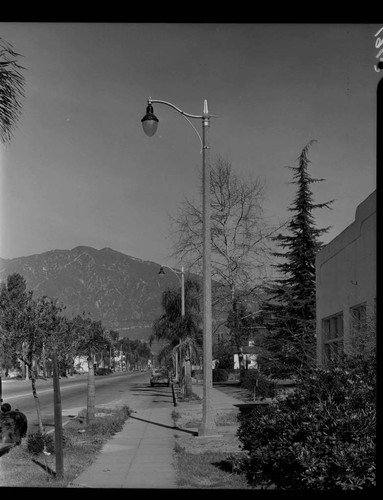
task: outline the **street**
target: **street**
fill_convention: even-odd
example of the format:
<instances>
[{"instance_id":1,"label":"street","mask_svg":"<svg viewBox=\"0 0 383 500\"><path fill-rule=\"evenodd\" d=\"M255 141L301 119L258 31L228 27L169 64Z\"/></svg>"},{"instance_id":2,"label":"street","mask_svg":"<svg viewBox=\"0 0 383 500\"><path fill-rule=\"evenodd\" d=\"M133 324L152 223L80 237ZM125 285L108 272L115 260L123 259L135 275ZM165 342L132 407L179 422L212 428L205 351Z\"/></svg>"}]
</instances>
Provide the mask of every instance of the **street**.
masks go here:
<instances>
[{"instance_id":1,"label":"street","mask_svg":"<svg viewBox=\"0 0 383 500\"><path fill-rule=\"evenodd\" d=\"M144 372L119 372L111 375L95 377L96 391L96 407L102 405L108 405L112 406L125 404L134 410L150 408L153 404L173 402L171 388L165 387L150 387L149 381L150 375L149 371ZM11 403L12 409L18 409L27 416L29 432L37 428L37 414L30 381L3 380L2 387L3 402ZM87 374L64 378L60 378L60 388L63 423L71 417L76 416L81 409L86 408L87 400ZM37 383L37 392L44 427L48 430L54 426L53 386L52 379L45 380L39 379Z\"/></svg>"}]
</instances>

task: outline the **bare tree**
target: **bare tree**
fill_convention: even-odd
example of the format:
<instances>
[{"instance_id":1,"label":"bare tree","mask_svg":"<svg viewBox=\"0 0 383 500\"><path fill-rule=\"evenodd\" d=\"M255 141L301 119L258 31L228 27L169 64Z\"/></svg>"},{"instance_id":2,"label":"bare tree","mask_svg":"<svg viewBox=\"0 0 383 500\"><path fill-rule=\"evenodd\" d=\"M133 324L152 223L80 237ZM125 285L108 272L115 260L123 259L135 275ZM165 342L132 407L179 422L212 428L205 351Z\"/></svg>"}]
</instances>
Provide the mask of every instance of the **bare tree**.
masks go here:
<instances>
[{"instance_id":1,"label":"bare tree","mask_svg":"<svg viewBox=\"0 0 383 500\"><path fill-rule=\"evenodd\" d=\"M225 311L231 308L236 298L236 294L253 292L267 277L269 267L271 234L276 230L267 219L262 206L265 194L265 187L259 178L245 178L235 173L230 162L218 156L211 170L210 188L211 192L211 243L213 291L215 309ZM174 242L174 251L172 256L189 267L189 271L201 273L203 251L202 238L202 211L201 204L189 199L185 199L177 216L172 217L172 235Z\"/></svg>"}]
</instances>

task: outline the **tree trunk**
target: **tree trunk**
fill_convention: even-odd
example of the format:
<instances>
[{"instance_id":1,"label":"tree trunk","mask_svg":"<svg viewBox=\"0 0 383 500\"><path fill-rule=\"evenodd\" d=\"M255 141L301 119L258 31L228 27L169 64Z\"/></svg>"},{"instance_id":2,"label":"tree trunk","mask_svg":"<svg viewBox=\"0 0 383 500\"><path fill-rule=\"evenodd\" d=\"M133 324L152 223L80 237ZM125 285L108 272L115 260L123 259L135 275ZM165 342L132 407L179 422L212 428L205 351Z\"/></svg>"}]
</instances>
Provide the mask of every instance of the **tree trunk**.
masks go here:
<instances>
[{"instance_id":1,"label":"tree trunk","mask_svg":"<svg viewBox=\"0 0 383 500\"><path fill-rule=\"evenodd\" d=\"M192 389L191 370L191 364L190 360L185 360L185 397L191 397L192 393Z\"/></svg>"},{"instance_id":2,"label":"tree trunk","mask_svg":"<svg viewBox=\"0 0 383 500\"><path fill-rule=\"evenodd\" d=\"M239 368L241 371L244 370L244 358L243 353L241 348L238 348L238 356Z\"/></svg>"},{"instance_id":3,"label":"tree trunk","mask_svg":"<svg viewBox=\"0 0 383 500\"><path fill-rule=\"evenodd\" d=\"M86 420L87 426L95 420L95 382L94 367L94 363L93 356L91 355L87 357L88 363L88 373L87 396L87 411Z\"/></svg>"},{"instance_id":4,"label":"tree trunk","mask_svg":"<svg viewBox=\"0 0 383 500\"><path fill-rule=\"evenodd\" d=\"M55 445L56 473L57 479L62 479L64 475L63 454L63 441L62 418L61 396L60 389L59 374L58 367L57 354L53 353L52 357L53 373L54 402L54 411Z\"/></svg>"},{"instance_id":5,"label":"tree trunk","mask_svg":"<svg viewBox=\"0 0 383 500\"><path fill-rule=\"evenodd\" d=\"M42 434L44 434L44 430L41 416L39 399L38 399L36 387L36 381L35 374L33 370L31 370L31 375L30 379L31 381L32 391L35 403L38 422L39 428Z\"/></svg>"},{"instance_id":6,"label":"tree trunk","mask_svg":"<svg viewBox=\"0 0 383 500\"><path fill-rule=\"evenodd\" d=\"M46 360L45 346L43 344L42 353L42 365L43 371L42 369L43 375L44 379L45 378L47 377Z\"/></svg>"},{"instance_id":7,"label":"tree trunk","mask_svg":"<svg viewBox=\"0 0 383 500\"><path fill-rule=\"evenodd\" d=\"M191 368L191 361L190 352L188 348L188 352L189 351L185 357L185 397L191 397L192 395L192 389Z\"/></svg>"}]
</instances>

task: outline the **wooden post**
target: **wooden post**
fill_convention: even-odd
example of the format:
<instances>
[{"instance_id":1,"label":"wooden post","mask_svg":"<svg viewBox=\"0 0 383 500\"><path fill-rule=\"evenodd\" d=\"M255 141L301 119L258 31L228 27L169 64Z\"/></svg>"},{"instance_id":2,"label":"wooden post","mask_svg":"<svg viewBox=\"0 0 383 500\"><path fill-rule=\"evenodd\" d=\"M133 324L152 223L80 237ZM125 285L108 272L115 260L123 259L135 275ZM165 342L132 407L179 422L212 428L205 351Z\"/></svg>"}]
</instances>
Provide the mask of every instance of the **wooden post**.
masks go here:
<instances>
[{"instance_id":1,"label":"wooden post","mask_svg":"<svg viewBox=\"0 0 383 500\"><path fill-rule=\"evenodd\" d=\"M62 437L63 433L62 428L62 416L61 399L59 377L57 357L56 353L53 353L52 357L53 371L53 378L54 400L54 414L55 436L55 448L56 470L56 479L62 479L64 474L63 459L63 442Z\"/></svg>"}]
</instances>

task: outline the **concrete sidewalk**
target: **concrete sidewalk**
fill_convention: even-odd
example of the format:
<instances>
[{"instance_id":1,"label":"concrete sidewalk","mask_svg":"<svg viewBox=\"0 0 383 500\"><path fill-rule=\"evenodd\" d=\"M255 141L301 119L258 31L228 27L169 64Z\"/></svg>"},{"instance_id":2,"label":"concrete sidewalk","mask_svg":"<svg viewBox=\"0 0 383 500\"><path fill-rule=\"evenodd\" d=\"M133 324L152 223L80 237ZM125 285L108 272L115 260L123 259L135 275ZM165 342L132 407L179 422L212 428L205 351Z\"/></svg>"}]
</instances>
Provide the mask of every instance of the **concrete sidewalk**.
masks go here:
<instances>
[{"instance_id":1,"label":"concrete sidewalk","mask_svg":"<svg viewBox=\"0 0 383 500\"><path fill-rule=\"evenodd\" d=\"M174 427L172 416L174 408L173 403L169 405L147 409L138 410L131 415L120 432L116 433L103 447L93 464L76 478L69 486L73 488L144 488L173 489L178 487L173 455L177 435L183 432L182 429ZM241 401L213 388L212 393L213 408L217 411L228 409L233 409L233 405L241 403ZM193 384L193 392L202 398L204 387L200 384ZM184 431L190 435L190 429ZM176 408L182 408L182 403Z\"/></svg>"}]
</instances>

